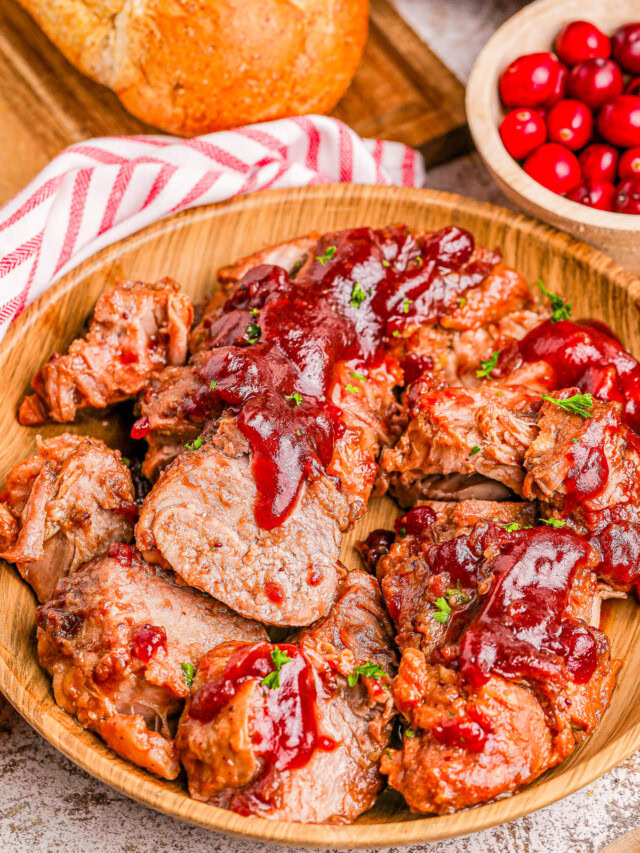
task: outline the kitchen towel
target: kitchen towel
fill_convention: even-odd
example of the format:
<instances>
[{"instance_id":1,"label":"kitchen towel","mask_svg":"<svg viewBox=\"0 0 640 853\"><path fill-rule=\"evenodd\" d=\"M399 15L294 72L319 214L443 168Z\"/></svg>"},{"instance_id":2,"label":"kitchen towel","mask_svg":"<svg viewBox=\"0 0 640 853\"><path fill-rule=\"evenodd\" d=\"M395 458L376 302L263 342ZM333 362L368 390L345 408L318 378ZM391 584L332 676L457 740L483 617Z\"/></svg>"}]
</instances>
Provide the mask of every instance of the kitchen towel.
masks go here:
<instances>
[{"instance_id":1,"label":"kitchen towel","mask_svg":"<svg viewBox=\"0 0 640 853\"><path fill-rule=\"evenodd\" d=\"M161 136L108 137L81 142L63 151L20 193L0 208L0 340L13 319L54 281L101 248L175 212L259 190L332 183L420 186L424 183L424 166L421 154L399 143L359 138L347 125L330 117L311 115L259 124L189 139Z\"/></svg>"}]
</instances>

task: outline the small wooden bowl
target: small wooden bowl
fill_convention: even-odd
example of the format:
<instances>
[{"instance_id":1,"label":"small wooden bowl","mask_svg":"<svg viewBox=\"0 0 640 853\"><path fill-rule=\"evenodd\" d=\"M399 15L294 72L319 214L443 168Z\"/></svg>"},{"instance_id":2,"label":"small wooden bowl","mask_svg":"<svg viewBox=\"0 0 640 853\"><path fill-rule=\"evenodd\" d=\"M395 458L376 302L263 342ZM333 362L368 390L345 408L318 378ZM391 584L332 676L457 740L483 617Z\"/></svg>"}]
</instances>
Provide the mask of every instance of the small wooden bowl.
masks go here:
<instances>
[{"instance_id":1,"label":"small wooden bowl","mask_svg":"<svg viewBox=\"0 0 640 853\"><path fill-rule=\"evenodd\" d=\"M385 187L334 185L256 193L225 203L186 211L150 226L94 255L51 287L15 321L0 345L0 386L4 390L0 413L0 485L10 468L34 449L37 433L47 436L66 431L94 434L123 449L127 447L126 426L114 412L70 425L48 425L38 430L20 426L15 413L34 373L53 351L62 351L81 330L99 295L119 276L152 280L171 273L195 300L201 300L216 287L216 269L241 257L300 234L365 225L377 227L399 220L417 228L436 229L452 223L473 232L478 244L501 249L507 264L517 268L530 283L541 277L552 290L570 298L576 317L594 316L608 324L636 357L640 357L640 327L638 323L639 281L597 250L512 211L446 193ZM401 846L466 834L514 819L550 804L591 782L640 747L640 610L635 599L604 602L601 626L611 639L613 655L624 660L610 707L596 731L569 759L514 796L457 814L433 817L411 814L401 796L389 790L353 825L305 825L245 817L189 798L183 778L167 783L118 757L95 735L82 729L54 701L49 676L39 667L35 645L35 598L13 567L0 562L0 690L31 725L71 760L109 785L154 809L213 830L299 847L340 848ZM340 558L351 569L360 564L353 544L377 527L391 527L399 510L388 497L373 500L363 520L345 538Z\"/></svg>"},{"instance_id":2,"label":"small wooden bowl","mask_svg":"<svg viewBox=\"0 0 640 853\"><path fill-rule=\"evenodd\" d=\"M498 94L498 80L503 69L521 54L552 50L556 34L570 21L580 19L591 21L607 34L611 34L621 24L640 20L640 8L636 0L539 0L517 13L502 25L484 47L472 70L466 92L466 109L471 133L480 156L506 196L526 212L572 234L604 251L621 264L634 272L640 272L640 216L599 211L568 200L546 189L527 174L505 149L499 135L499 124L505 113Z\"/></svg>"}]
</instances>

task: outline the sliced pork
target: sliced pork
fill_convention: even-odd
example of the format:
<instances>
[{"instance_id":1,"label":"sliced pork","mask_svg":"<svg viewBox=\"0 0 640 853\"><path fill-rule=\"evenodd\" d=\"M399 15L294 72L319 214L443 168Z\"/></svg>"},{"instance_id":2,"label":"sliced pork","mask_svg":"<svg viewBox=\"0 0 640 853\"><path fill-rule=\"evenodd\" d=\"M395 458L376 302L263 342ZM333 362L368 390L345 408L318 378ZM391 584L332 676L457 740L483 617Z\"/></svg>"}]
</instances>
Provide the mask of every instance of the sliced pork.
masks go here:
<instances>
[{"instance_id":1,"label":"sliced pork","mask_svg":"<svg viewBox=\"0 0 640 853\"><path fill-rule=\"evenodd\" d=\"M38 653L41 664L52 674L56 702L75 717L82 726L98 733L117 754L169 780L178 776L179 768L173 737L176 717L180 712L196 667L205 651L224 641L266 641L264 628L237 615L216 600L175 582L170 573L144 562L132 546L114 544L107 555L88 562L59 583L51 600L38 609Z\"/></svg>"}]
</instances>

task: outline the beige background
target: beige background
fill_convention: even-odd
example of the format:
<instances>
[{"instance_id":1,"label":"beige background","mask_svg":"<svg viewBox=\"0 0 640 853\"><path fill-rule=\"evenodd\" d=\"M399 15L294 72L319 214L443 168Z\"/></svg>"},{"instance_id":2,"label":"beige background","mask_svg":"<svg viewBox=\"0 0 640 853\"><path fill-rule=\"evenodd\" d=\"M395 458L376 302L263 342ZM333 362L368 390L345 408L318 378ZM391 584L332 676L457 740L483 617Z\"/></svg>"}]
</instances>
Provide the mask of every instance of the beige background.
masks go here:
<instances>
[{"instance_id":1,"label":"beige background","mask_svg":"<svg viewBox=\"0 0 640 853\"><path fill-rule=\"evenodd\" d=\"M146 809L103 786L61 756L41 738L0 697L0 850L21 853L42 853L46 851L124 853L264 853L266 845L235 840L190 827ZM600 853L604 845L640 824L640 754L635 755L593 785L547 809L508 825L467 838L407 849L441 853ZM462 80L466 80L476 54L498 24L524 4L515 0L393 0L402 14ZM474 154L433 170L428 177L427 185L440 189L448 189L504 204L504 200Z\"/></svg>"}]
</instances>

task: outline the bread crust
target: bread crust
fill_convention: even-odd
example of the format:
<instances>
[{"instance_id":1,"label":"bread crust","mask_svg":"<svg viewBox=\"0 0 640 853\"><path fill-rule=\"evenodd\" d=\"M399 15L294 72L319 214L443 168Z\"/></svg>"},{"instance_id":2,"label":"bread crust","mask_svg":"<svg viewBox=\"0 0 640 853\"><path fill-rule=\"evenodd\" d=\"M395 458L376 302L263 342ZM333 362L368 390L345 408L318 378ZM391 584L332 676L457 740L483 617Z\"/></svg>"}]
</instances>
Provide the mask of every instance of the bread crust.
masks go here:
<instances>
[{"instance_id":1,"label":"bread crust","mask_svg":"<svg viewBox=\"0 0 640 853\"><path fill-rule=\"evenodd\" d=\"M114 90L127 110L142 120L172 133L188 136L291 115L330 111L344 93L359 64L366 40L369 0L18 0L77 69Z\"/></svg>"}]
</instances>

